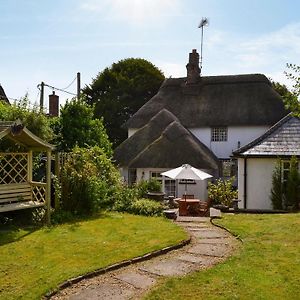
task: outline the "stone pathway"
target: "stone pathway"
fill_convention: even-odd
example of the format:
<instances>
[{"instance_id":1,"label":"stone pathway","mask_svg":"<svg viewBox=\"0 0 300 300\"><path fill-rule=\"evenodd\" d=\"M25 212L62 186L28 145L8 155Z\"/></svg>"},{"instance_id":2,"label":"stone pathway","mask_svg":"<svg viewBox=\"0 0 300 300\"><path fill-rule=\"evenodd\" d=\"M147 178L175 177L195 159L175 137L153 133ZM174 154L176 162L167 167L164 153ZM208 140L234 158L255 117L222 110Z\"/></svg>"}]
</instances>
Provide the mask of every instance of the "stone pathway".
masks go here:
<instances>
[{"instance_id":1,"label":"stone pathway","mask_svg":"<svg viewBox=\"0 0 300 300\"><path fill-rule=\"evenodd\" d=\"M122 268L116 271L110 272L88 279L83 280L61 291L50 299L62 299L79 300L88 299L92 300L97 299L107 300L140 299L161 277L178 276L183 276L191 272L202 269L208 268L227 258L237 246L237 240L227 232L219 228L214 226L209 222L209 218L191 217L180 217L175 221L178 225L182 226L188 231L192 238L190 244L182 248L152 259Z\"/></svg>"}]
</instances>

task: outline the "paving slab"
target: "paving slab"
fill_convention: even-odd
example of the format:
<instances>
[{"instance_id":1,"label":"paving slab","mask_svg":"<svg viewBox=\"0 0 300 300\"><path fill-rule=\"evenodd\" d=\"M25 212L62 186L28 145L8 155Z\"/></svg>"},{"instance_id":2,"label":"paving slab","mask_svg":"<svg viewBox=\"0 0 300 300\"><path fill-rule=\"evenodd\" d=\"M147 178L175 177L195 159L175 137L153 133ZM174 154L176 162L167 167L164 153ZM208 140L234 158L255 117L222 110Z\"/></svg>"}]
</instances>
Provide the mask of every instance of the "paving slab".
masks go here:
<instances>
[{"instance_id":1,"label":"paving slab","mask_svg":"<svg viewBox=\"0 0 300 300\"><path fill-rule=\"evenodd\" d=\"M210 211L210 217L215 218L220 218L222 217L221 210L217 209L211 207L209 213Z\"/></svg>"},{"instance_id":2,"label":"paving slab","mask_svg":"<svg viewBox=\"0 0 300 300\"><path fill-rule=\"evenodd\" d=\"M228 235L225 233L218 230L213 230L214 229L210 230L195 230L192 232L193 236L194 236L201 239L206 238L226 238Z\"/></svg>"},{"instance_id":3,"label":"paving slab","mask_svg":"<svg viewBox=\"0 0 300 300\"><path fill-rule=\"evenodd\" d=\"M222 257L226 256L226 255L228 251L227 247L225 245L209 244L196 244L187 250L188 253L192 253L193 254L209 256Z\"/></svg>"},{"instance_id":4,"label":"paving slab","mask_svg":"<svg viewBox=\"0 0 300 300\"><path fill-rule=\"evenodd\" d=\"M193 225L187 226L182 226L185 227L187 230L192 231L198 231L209 230L209 229L208 225L204 224L203 226L191 226Z\"/></svg>"},{"instance_id":5,"label":"paving slab","mask_svg":"<svg viewBox=\"0 0 300 300\"><path fill-rule=\"evenodd\" d=\"M176 220L176 222L190 222L205 223L209 222L209 218L207 217L194 217L182 216L178 216Z\"/></svg>"},{"instance_id":6,"label":"paving slab","mask_svg":"<svg viewBox=\"0 0 300 300\"><path fill-rule=\"evenodd\" d=\"M194 266L193 263L188 262L180 260L179 261L176 257L175 259L169 259L150 263L140 268L140 270L161 276L177 276L184 275L193 270L194 270Z\"/></svg>"},{"instance_id":7,"label":"paving slab","mask_svg":"<svg viewBox=\"0 0 300 300\"><path fill-rule=\"evenodd\" d=\"M226 237L224 238L203 238L199 239L199 242L202 244L219 244L230 245L231 240L229 240L231 239Z\"/></svg>"},{"instance_id":8,"label":"paving slab","mask_svg":"<svg viewBox=\"0 0 300 300\"><path fill-rule=\"evenodd\" d=\"M74 300L88 300L86 299L93 300L103 299L110 300L123 300L128 299L132 296L133 296L135 292L133 288L128 287L124 288L124 286L122 286L116 283L112 283L106 282L108 283L102 283L98 285L96 285L90 286L82 290L77 294L73 295L72 295L67 299Z\"/></svg>"},{"instance_id":9,"label":"paving slab","mask_svg":"<svg viewBox=\"0 0 300 300\"><path fill-rule=\"evenodd\" d=\"M148 288L156 283L156 280L148 275L139 273L138 271L134 270L135 271L124 272L117 275L114 277L116 278L123 281L128 283L134 286L135 288L144 289Z\"/></svg>"},{"instance_id":10,"label":"paving slab","mask_svg":"<svg viewBox=\"0 0 300 300\"><path fill-rule=\"evenodd\" d=\"M186 261L197 264L203 266L209 266L215 263L215 262L219 259L215 257L203 256L195 255L188 253L186 253L181 255L177 258L180 260Z\"/></svg>"}]
</instances>

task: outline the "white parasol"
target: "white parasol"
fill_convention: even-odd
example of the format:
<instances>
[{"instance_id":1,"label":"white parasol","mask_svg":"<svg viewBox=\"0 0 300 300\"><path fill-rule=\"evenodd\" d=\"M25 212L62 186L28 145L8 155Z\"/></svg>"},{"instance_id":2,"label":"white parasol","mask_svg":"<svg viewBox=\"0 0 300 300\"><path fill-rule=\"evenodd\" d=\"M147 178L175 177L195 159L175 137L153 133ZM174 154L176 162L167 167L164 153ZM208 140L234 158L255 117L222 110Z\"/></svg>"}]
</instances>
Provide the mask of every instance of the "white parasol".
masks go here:
<instances>
[{"instance_id":1,"label":"white parasol","mask_svg":"<svg viewBox=\"0 0 300 300\"><path fill-rule=\"evenodd\" d=\"M204 180L213 177L213 176L205 172L193 167L188 164L183 164L182 166L174 169L161 173L161 175L166 176L172 179L176 179L191 180ZM185 197L186 199L187 185L187 181L185 184Z\"/></svg>"}]
</instances>

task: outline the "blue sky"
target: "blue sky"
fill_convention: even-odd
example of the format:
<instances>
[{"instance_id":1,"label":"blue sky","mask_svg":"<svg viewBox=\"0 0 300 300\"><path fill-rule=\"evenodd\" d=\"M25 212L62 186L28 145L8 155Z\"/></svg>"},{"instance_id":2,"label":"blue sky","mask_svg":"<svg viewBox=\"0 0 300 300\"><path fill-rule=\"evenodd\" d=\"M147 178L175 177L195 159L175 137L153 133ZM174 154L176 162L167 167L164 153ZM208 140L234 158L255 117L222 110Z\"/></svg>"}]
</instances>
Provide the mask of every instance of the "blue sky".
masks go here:
<instances>
[{"instance_id":1,"label":"blue sky","mask_svg":"<svg viewBox=\"0 0 300 300\"><path fill-rule=\"evenodd\" d=\"M75 78L77 72L81 72L83 86L89 83L101 71L115 62L128 57L140 57L149 60L162 70L166 76L178 77L185 76L188 53L194 48L199 49L201 32L197 27L202 17L208 17L210 24L204 30L203 68L202 75L214 75L256 73L263 73L277 81L288 83L283 73L286 69L286 63L295 63L300 65L300 1L284 0L205 0L50 0L0 0L0 53L1 57L0 82L10 98L21 98L27 91L32 102L38 102L38 91L36 87L41 81L63 89ZM70 96L57 92L61 96L62 103ZM76 87L74 83L69 89L76 94ZM46 96L52 92L49 88L45 90Z\"/></svg>"}]
</instances>

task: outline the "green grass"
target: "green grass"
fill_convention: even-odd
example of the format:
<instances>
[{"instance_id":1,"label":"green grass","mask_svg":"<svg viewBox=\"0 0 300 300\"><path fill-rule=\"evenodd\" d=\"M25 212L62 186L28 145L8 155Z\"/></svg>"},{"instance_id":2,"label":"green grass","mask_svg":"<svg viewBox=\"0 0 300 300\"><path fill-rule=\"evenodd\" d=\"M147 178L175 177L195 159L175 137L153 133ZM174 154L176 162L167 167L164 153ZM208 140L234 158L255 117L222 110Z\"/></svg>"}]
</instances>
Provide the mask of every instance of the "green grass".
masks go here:
<instances>
[{"instance_id":1,"label":"green grass","mask_svg":"<svg viewBox=\"0 0 300 300\"><path fill-rule=\"evenodd\" d=\"M125 214L110 213L93 219L40 229L28 228L15 230L11 229L0 230L0 299L39 299L44 294L65 280L88 272L100 268L150 252L176 243L186 238L186 233L174 224L163 218L150 218Z\"/></svg>"},{"instance_id":2,"label":"green grass","mask_svg":"<svg viewBox=\"0 0 300 300\"><path fill-rule=\"evenodd\" d=\"M241 214L239 215L228 215L223 219L219 220L218 223L223 225L241 237L244 242L238 250L235 255L225 262L205 271L196 272L183 278L176 278L163 281L160 286L144 298L150 300L157 299L228 299L273 299L299 299L300 281L300 214L270 215L249 215Z\"/></svg>"}]
</instances>

